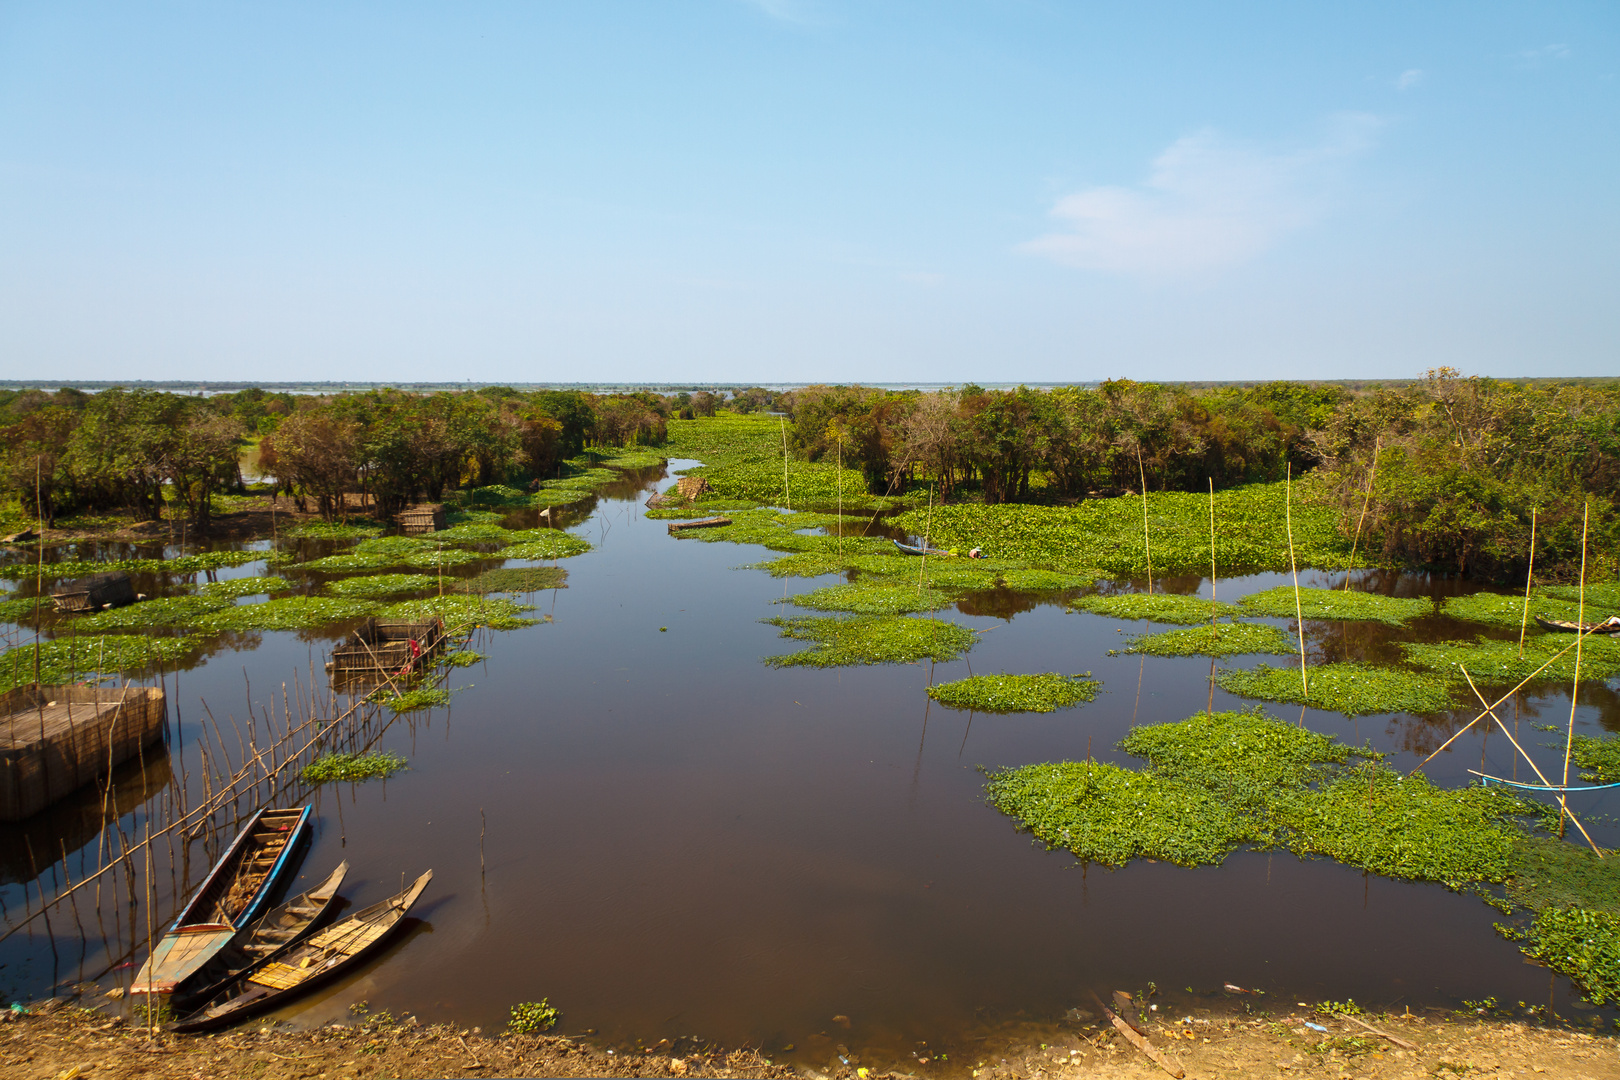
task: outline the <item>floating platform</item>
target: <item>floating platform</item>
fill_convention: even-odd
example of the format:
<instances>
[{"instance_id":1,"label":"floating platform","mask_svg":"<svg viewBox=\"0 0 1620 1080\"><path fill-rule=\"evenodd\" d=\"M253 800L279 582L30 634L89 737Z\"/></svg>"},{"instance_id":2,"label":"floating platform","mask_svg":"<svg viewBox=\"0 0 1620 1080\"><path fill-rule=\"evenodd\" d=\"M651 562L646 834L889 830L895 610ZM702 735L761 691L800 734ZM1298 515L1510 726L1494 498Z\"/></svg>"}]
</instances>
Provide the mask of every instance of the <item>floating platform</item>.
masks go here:
<instances>
[{"instance_id":1,"label":"floating platform","mask_svg":"<svg viewBox=\"0 0 1620 1080\"><path fill-rule=\"evenodd\" d=\"M402 510L396 517L402 532L406 535L421 535L446 529L446 514L442 504L422 504Z\"/></svg>"},{"instance_id":2,"label":"floating platform","mask_svg":"<svg viewBox=\"0 0 1620 1080\"><path fill-rule=\"evenodd\" d=\"M143 747L162 739L166 720L166 704L163 689L135 687L116 689L81 685L45 686L30 684L0 695L0 821L20 821L138 755Z\"/></svg>"},{"instance_id":3,"label":"floating platform","mask_svg":"<svg viewBox=\"0 0 1620 1080\"><path fill-rule=\"evenodd\" d=\"M120 570L96 574L69 582L50 593L58 611L69 612L92 612L133 604L137 598L128 574Z\"/></svg>"},{"instance_id":4,"label":"floating platform","mask_svg":"<svg viewBox=\"0 0 1620 1080\"><path fill-rule=\"evenodd\" d=\"M431 663L431 658L443 651L445 643L443 623L438 619L421 621L383 620L369 618L339 646L333 649L325 669L334 683L360 681L375 683L413 674Z\"/></svg>"}]
</instances>

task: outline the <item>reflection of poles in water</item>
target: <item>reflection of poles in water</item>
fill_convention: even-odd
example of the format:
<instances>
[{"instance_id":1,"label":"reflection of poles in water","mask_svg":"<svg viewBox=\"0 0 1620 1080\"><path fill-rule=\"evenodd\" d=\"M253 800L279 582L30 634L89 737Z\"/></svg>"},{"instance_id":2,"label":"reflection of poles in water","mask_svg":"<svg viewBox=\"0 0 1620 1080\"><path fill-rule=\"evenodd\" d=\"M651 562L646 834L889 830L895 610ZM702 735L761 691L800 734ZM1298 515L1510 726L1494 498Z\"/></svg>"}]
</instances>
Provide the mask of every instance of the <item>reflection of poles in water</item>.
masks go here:
<instances>
[{"instance_id":1,"label":"reflection of poles in water","mask_svg":"<svg viewBox=\"0 0 1620 1080\"><path fill-rule=\"evenodd\" d=\"M1133 709L1132 726L1136 726L1140 702L1140 698L1145 667L1145 654L1139 659L1139 675L1136 693L1135 703ZM1147 621L1144 626L1150 630L1151 625L1151 621Z\"/></svg>"},{"instance_id":2,"label":"reflection of poles in water","mask_svg":"<svg viewBox=\"0 0 1620 1080\"><path fill-rule=\"evenodd\" d=\"M959 761L963 753L968 736L971 731L971 726L974 715L974 710L970 709L969 712L968 722L964 732L963 740L959 748Z\"/></svg>"},{"instance_id":3,"label":"reflection of poles in water","mask_svg":"<svg viewBox=\"0 0 1620 1080\"><path fill-rule=\"evenodd\" d=\"M913 773L910 796L910 805L914 810L920 779L920 771L926 739L926 735L932 698L928 696L926 700L923 726Z\"/></svg>"},{"instance_id":4,"label":"reflection of poles in water","mask_svg":"<svg viewBox=\"0 0 1620 1080\"><path fill-rule=\"evenodd\" d=\"M1528 614L1533 578L1533 567L1535 544L1537 510L1533 507L1532 514L1532 525L1528 557L1526 590L1521 623L1521 632L1519 643L1518 655L1522 660L1524 643L1528 619Z\"/></svg>"}]
</instances>

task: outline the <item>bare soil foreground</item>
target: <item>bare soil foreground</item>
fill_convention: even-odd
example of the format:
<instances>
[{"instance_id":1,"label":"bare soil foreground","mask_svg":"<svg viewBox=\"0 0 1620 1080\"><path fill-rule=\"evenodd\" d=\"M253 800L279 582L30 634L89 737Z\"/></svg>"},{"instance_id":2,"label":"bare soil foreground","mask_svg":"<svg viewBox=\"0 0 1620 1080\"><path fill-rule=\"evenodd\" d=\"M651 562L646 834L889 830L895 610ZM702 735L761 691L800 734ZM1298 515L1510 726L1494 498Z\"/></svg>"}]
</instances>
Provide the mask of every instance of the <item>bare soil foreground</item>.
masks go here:
<instances>
[{"instance_id":1,"label":"bare soil foreground","mask_svg":"<svg viewBox=\"0 0 1620 1080\"><path fill-rule=\"evenodd\" d=\"M1096 1076L1158 1080L1169 1074L1111 1028L1087 1015L1056 1034L1050 1028L1007 1031L931 1059L920 1049L916 1063L901 1071L865 1066L827 1036L823 1063L817 1046L802 1047L797 1063L775 1062L755 1050L678 1044L608 1050L568 1036L482 1034L477 1030L376 1018L352 1025L298 1031L248 1028L215 1036L154 1035L96 1011L48 1003L0 1024L0 1076L49 1080L140 1078L246 1077L262 1080L345 1078L612 1076L807 1078L811 1080L885 1080L905 1076L998 1080ZM1216 1015L1142 1023L1154 1049L1190 1077L1248 1076L1385 1078L1545 1076L1571 1080L1620 1076L1620 1040L1559 1026L1532 1026L1503 1020L1411 1015L1364 1017L1381 1035L1352 1020L1299 1011L1267 1018Z\"/></svg>"}]
</instances>

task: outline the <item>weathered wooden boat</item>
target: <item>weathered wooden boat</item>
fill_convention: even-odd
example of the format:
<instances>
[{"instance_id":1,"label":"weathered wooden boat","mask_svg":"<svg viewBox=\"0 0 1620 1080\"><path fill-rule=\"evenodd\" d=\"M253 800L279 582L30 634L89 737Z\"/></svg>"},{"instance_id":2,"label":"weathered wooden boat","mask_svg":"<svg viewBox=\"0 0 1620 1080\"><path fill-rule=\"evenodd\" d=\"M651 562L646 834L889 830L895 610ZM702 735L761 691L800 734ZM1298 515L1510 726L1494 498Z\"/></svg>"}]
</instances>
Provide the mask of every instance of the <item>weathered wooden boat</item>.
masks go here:
<instances>
[{"instance_id":1,"label":"weathered wooden boat","mask_svg":"<svg viewBox=\"0 0 1620 1080\"><path fill-rule=\"evenodd\" d=\"M338 892L349 868L346 859L320 884L275 908L241 931L205 964L176 987L172 997L177 1008L184 1008L191 1004L211 1000L259 962L271 959L296 945L314 932L336 906Z\"/></svg>"},{"instance_id":2,"label":"weathered wooden boat","mask_svg":"<svg viewBox=\"0 0 1620 1080\"><path fill-rule=\"evenodd\" d=\"M59 612L93 612L135 603L137 598L128 573L121 571L110 571L67 582L52 592L50 596Z\"/></svg>"},{"instance_id":3,"label":"weathered wooden boat","mask_svg":"<svg viewBox=\"0 0 1620 1080\"><path fill-rule=\"evenodd\" d=\"M716 516L703 519L685 522L673 522L668 525L668 531L673 533L679 530L722 527L732 524L732 519L722 516Z\"/></svg>"},{"instance_id":4,"label":"weathered wooden boat","mask_svg":"<svg viewBox=\"0 0 1620 1080\"><path fill-rule=\"evenodd\" d=\"M911 545L903 543L897 540L893 540L894 545L904 554L915 556L929 555L938 556L950 556L950 551L919 545Z\"/></svg>"},{"instance_id":5,"label":"weathered wooden boat","mask_svg":"<svg viewBox=\"0 0 1620 1080\"><path fill-rule=\"evenodd\" d=\"M238 932L263 915L278 880L295 864L310 833L310 807L282 810L262 809L252 816L212 869L137 974L130 993L172 993L178 985L200 969L235 938Z\"/></svg>"},{"instance_id":6,"label":"weathered wooden boat","mask_svg":"<svg viewBox=\"0 0 1620 1080\"><path fill-rule=\"evenodd\" d=\"M201 1031L230 1025L267 1009L276 1008L300 994L343 973L382 945L387 936L400 925L433 876L430 869L402 892L342 920L292 948L260 962L190 1016L169 1025L169 1030L180 1032Z\"/></svg>"},{"instance_id":7,"label":"weathered wooden boat","mask_svg":"<svg viewBox=\"0 0 1620 1080\"><path fill-rule=\"evenodd\" d=\"M1546 618L1540 615L1534 615L1534 621L1545 630L1555 632L1600 634L1611 634L1620 633L1620 616L1612 616L1603 622L1583 625L1575 622Z\"/></svg>"}]
</instances>

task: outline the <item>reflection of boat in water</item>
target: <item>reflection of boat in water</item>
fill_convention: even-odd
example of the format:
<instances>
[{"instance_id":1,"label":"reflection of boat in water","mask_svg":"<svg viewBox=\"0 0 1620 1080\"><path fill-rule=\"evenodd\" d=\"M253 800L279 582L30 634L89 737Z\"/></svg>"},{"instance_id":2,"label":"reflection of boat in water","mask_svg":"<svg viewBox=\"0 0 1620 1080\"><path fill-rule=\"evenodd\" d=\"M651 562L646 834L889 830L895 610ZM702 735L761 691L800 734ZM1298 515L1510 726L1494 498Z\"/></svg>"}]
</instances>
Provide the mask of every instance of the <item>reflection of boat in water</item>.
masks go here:
<instances>
[{"instance_id":1,"label":"reflection of boat in water","mask_svg":"<svg viewBox=\"0 0 1620 1080\"><path fill-rule=\"evenodd\" d=\"M219 860L137 974L130 993L169 993L204 965L263 913L276 884L296 860L309 835L310 808L306 806L285 810L262 809L251 817Z\"/></svg>"},{"instance_id":2,"label":"reflection of boat in water","mask_svg":"<svg viewBox=\"0 0 1620 1080\"><path fill-rule=\"evenodd\" d=\"M1603 622L1585 625L1568 621L1551 619L1535 614L1534 621L1545 630L1555 632L1601 634L1611 634L1620 633L1620 616L1612 616Z\"/></svg>"},{"instance_id":3,"label":"reflection of boat in water","mask_svg":"<svg viewBox=\"0 0 1620 1080\"><path fill-rule=\"evenodd\" d=\"M236 934L230 943L175 989L174 998L180 1004L211 999L255 965L295 946L316 929L337 903L337 892L350 866L346 859L320 884L279 906Z\"/></svg>"},{"instance_id":4,"label":"reflection of boat in water","mask_svg":"<svg viewBox=\"0 0 1620 1080\"><path fill-rule=\"evenodd\" d=\"M170 1025L170 1031L200 1031L232 1024L264 1010L277 1007L299 994L339 975L381 946L389 934L398 927L432 878L430 869L402 892L338 922L302 943L257 965L227 987L193 1015Z\"/></svg>"}]
</instances>

